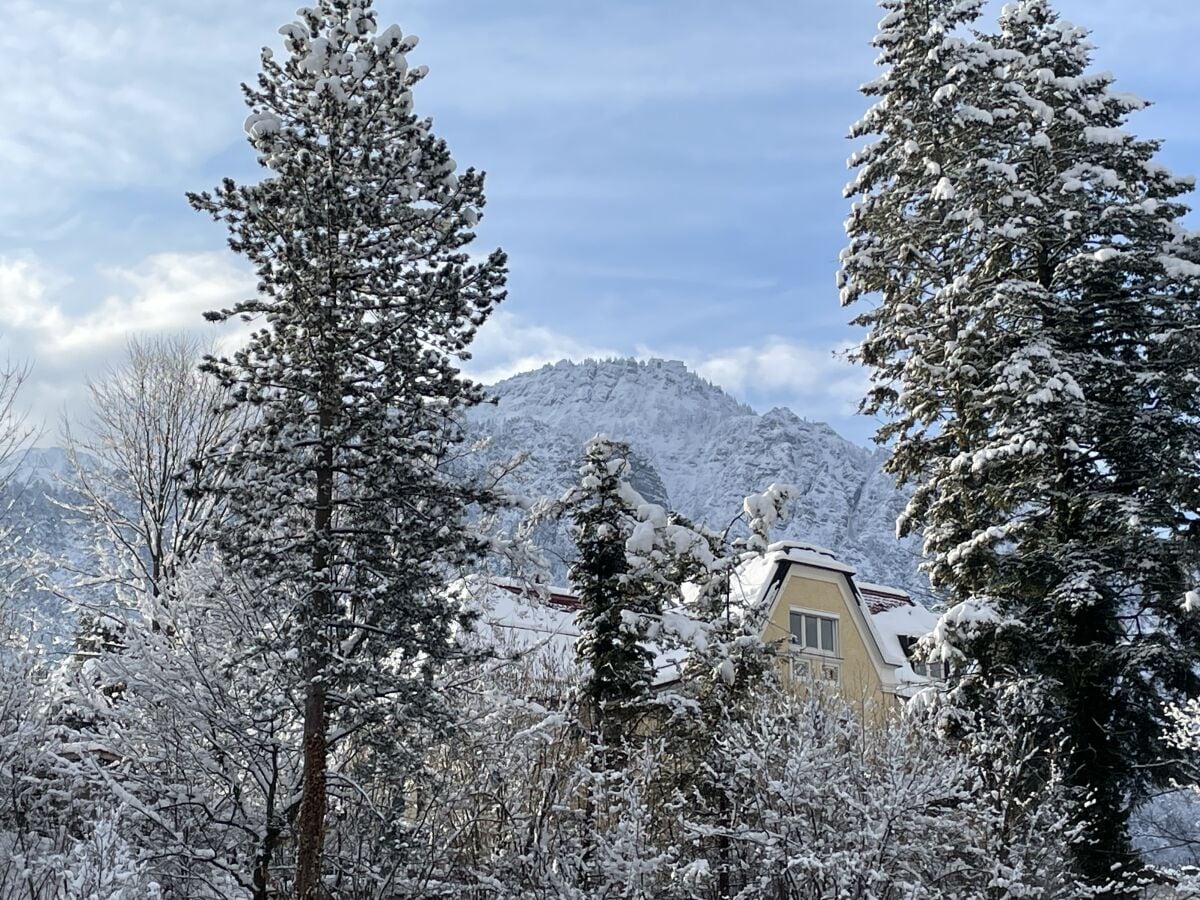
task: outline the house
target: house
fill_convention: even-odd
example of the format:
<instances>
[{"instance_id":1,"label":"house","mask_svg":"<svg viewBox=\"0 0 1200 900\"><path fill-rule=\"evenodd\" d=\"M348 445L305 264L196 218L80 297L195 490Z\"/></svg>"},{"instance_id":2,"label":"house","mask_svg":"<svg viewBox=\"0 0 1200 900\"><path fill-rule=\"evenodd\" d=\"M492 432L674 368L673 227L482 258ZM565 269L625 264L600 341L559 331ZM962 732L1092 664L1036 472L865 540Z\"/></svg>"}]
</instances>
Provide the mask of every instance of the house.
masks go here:
<instances>
[{"instance_id":1,"label":"house","mask_svg":"<svg viewBox=\"0 0 1200 900\"><path fill-rule=\"evenodd\" d=\"M802 542L784 541L772 545L764 556L742 568L737 586L746 609L756 612L763 641L778 648L784 677L796 681L816 680L836 684L845 696L856 698L906 698L943 675L940 664L925 663L916 651L916 642L935 627L939 618L900 589L856 581L854 569L838 560L831 551Z\"/></svg>"},{"instance_id":2,"label":"house","mask_svg":"<svg viewBox=\"0 0 1200 900\"><path fill-rule=\"evenodd\" d=\"M856 581L854 569L838 560L831 551L801 542L785 541L771 545L766 554L740 567L731 587L731 602L751 616L764 642L776 649L785 681L808 684L812 679L835 686L850 699L905 699L942 676L940 664L921 662L915 643L934 628L939 618L900 589ZM534 682L558 679L573 671L578 597L568 588L533 587L521 582L492 578L476 583L468 589L480 614L477 633L499 655L523 658L527 676ZM657 654L656 687L678 679L683 650L674 650Z\"/></svg>"}]
</instances>

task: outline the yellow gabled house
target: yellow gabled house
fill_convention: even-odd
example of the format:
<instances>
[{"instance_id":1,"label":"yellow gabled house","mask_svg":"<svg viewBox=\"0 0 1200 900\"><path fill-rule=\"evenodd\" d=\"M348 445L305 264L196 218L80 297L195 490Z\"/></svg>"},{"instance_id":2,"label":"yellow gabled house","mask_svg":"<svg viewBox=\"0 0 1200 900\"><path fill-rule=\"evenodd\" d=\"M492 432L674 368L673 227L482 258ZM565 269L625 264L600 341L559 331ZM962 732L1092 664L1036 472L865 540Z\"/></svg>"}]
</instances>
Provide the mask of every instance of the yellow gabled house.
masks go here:
<instances>
[{"instance_id":1,"label":"yellow gabled house","mask_svg":"<svg viewBox=\"0 0 1200 900\"><path fill-rule=\"evenodd\" d=\"M848 699L892 705L941 677L940 664L922 663L914 652L916 640L934 629L938 617L916 602L903 590L857 581L854 569L838 560L832 552L803 542L785 541L771 545L766 554L740 567L732 584L733 602L755 622L763 641L777 650L783 680L800 686L816 682L837 687ZM493 577L470 590L480 614L480 635L506 655L516 651L536 657L530 670L535 680L564 675L573 669L578 598L569 588L538 588ZM678 653L661 657L657 685L666 685L678 676Z\"/></svg>"},{"instance_id":2,"label":"yellow gabled house","mask_svg":"<svg viewBox=\"0 0 1200 900\"><path fill-rule=\"evenodd\" d=\"M900 700L942 676L940 665L921 662L915 651L917 641L936 626L937 616L916 602L902 589L856 581L854 569L838 560L831 551L801 542L786 541L773 544L764 556L741 568L734 588L741 593L740 601L757 619L763 641L776 648L786 681L808 683L816 681L837 686L848 698Z\"/></svg>"}]
</instances>

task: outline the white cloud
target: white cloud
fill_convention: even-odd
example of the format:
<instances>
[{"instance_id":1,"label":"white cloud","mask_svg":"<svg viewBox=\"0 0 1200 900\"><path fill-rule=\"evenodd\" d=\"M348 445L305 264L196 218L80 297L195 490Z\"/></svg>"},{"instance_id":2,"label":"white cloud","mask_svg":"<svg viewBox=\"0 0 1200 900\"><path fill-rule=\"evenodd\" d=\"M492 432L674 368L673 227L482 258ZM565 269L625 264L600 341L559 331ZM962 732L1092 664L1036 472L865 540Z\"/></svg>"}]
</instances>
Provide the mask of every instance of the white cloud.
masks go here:
<instances>
[{"instance_id":1,"label":"white cloud","mask_svg":"<svg viewBox=\"0 0 1200 900\"><path fill-rule=\"evenodd\" d=\"M565 359L605 358L623 355L616 350L587 343L545 327L526 323L520 317L502 308L495 312L481 329L471 346L472 358L464 368L467 374L484 383L491 384L516 374Z\"/></svg>"},{"instance_id":2,"label":"white cloud","mask_svg":"<svg viewBox=\"0 0 1200 900\"><path fill-rule=\"evenodd\" d=\"M97 4L88 0L7 0L0 38L0 58L7 60L4 91L0 93L0 118L5 124L0 151L7 164L0 171L0 228L22 234L53 227L50 223L71 218L85 191L108 191L173 182L192 165L229 143L238 130L238 78L252 73L259 46L273 37L261 6L233 0L208 0L201 15L193 5L170 1L145 4Z\"/></svg>"},{"instance_id":3,"label":"white cloud","mask_svg":"<svg viewBox=\"0 0 1200 900\"><path fill-rule=\"evenodd\" d=\"M25 397L35 420L47 422L50 441L59 414L83 411L85 380L119 359L130 335L193 333L227 345L242 339L249 327L236 322L219 328L203 321L205 311L229 306L254 290L252 273L228 253L166 253L153 255L130 267L101 270L90 285L70 280L31 257L0 258L0 321L6 323L0 337L0 354L34 366ZM521 316L501 307L482 328L471 348L473 357L464 367L469 375L487 384L564 359L607 358L628 355L682 359L695 372L759 409L782 404L807 417L825 419L844 429L865 389L865 374L836 353L849 346L821 347L771 335L760 342L719 349L673 348L669 350L607 346L524 320Z\"/></svg>"},{"instance_id":4,"label":"white cloud","mask_svg":"<svg viewBox=\"0 0 1200 900\"><path fill-rule=\"evenodd\" d=\"M253 278L224 253L166 253L153 255L132 268L111 268L100 271L97 283L111 286L103 299L78 315L64 311L57 298L83 289L41 266L35 259L0 260L0 314L7 326L5 337L11 345L18 343L39 359L64 360L104 354L124 343L129 333L164 333L204 327L202 312L234 302L253 290Z\"/></svg>"},{"instance_id":5,"label":"white cloud","mask_svg":"<svg viewBox=\"0 0 1200 900\"><path fill-rule=\"evenodd\" d=\"M804 344L778 336L767 336L762 342L712 350L676 349L666 355L640 347L638 356L669 356L681 359L698 374L740 399L760 409L775 405L787 406L802 416L838 422L852 417L867 386L866 373L845 359L845 353L852 345L846 341L833 346Z\"/></svg>"},{"instance_id":6,"label":"white cloud","mask_svg":"<svg viewBox=\"0 0 1200 900\"><path fill-rule=\"evenodd\" d=\"M169 253L150 256L133 267L104 269L87 285L67 279L32 257L0 259L0 352L16 363L29 363L33 368L24 399L30 407L33 421L44 422L51 430L60 412L78 410L83 402L84 382L118 359L131 335L193 333L225 342L244 329L236 324L219 328L203 321L202 312L230 305L254 289L253 277L226 253ZM102 299L87 303L88 292Z\"/></svg>"},{"instance_id":7,"label":"white cloud","mask_svg":"<svg viewBox=\"0 0 1200 900\"><path fill-rule=\"evenodd\" d=\"M31 256L0 260L0 355L34 367L24 398L36 421L47 423L47 440L54 441L53 429L60 414L82 412L85 380L119 360L131 335L192 333L206 337L224 347L241 340L251 327L233 323L218 327L202 320L204 311L227 307L254 292L253 274L228 253L165 253L149 256L132 267L103 269L86 285L67 278ZM565 358L610 357L620 355L617 350L589 343L524 320L502 308L484 325L472 347L473 356L466 366L468 374L487 384Z\"/></svg>"}]
</instances>

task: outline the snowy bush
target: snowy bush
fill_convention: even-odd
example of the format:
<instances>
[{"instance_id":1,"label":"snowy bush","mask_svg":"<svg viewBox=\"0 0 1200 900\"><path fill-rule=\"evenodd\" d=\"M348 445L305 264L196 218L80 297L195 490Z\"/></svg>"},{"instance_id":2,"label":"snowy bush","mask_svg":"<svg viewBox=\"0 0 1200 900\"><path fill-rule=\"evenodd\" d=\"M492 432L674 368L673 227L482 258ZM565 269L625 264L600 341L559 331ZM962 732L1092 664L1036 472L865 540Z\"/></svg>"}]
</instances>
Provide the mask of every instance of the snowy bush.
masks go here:
<instances>
[{"instance_id":1,"label":"snowy bush","mask_svg":"<svg viewBox=\"0 0 1200 900\"><path fill-rule=\"evenodd\" d=\"M932 723L918 715L867 718L840 697L820 691L792 694L756 680L735 696L723 682L697 680L678 689L692 704L674 704L659 723L628 748L622 769L599 767L570 711L572 687L565 681L558 699L536 704L521 699L521 666L504 665L471 681L458 700L465 718L459 731L440 745L412 786L406 866L394 876L398 895L466 898L755 898L956 898L1079 897L1081 888L1063 877L1067 848L1057 812L1028 805L1017 823L995 793L989 793L976 764L937 738Z\"/></svg>"}]
</instances>

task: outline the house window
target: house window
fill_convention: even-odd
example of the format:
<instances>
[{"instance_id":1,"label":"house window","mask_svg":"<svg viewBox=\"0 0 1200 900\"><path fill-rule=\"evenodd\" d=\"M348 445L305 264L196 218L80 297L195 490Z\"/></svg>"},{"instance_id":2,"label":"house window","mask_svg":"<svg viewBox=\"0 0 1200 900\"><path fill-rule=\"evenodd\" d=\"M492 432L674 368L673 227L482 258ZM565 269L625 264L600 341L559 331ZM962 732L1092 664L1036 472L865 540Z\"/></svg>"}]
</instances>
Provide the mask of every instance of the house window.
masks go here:
<instances>
[{"instance_id":1,"label":"house window","mask_svg":"<svg viewBox=\"0 0 1200 900\"><path fill-rule=\"evenodd\" d=\"M919 637L907 635L898 635L899 641L912 670L915 674L937 680L944 680L946 676L946 664L941 661L929 661L921 652L919 646Z\"/></svg>"},{"instance_id":2,"label":"house window","mask_svg":"<svg viewBox=\"0 0 1200 900\"><path fill-rule=\"evenodd\" d=\"M826 683L837 686L840 682L840 666L835 663L818 662L820 680Z\"/></svg>"},{"instance_id":3,"label":"house window","mask_svg":"<svg viewBox=\"0 0 1200 900\"><path fill-rule=\"evenodd\" d=\"M805 650L837 656L838 648L838 622L836 618L804 612L792 611L790 615L791 642Z\"/></svg>"},{"instance_id":4,"label":"house window","mask_svg":"<svg viewBox=\"0 0 1200 900\"><path fill-rule=\"evenodd\" d=\"M840 685L840 665L836 662L827 661L822 659L809 659L801 657L794 657L791 661L792 679L796 680L836 686Z\"/></svg>"}]
</instances>

